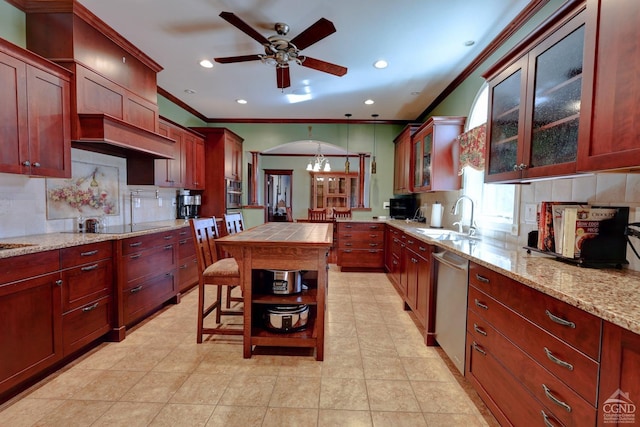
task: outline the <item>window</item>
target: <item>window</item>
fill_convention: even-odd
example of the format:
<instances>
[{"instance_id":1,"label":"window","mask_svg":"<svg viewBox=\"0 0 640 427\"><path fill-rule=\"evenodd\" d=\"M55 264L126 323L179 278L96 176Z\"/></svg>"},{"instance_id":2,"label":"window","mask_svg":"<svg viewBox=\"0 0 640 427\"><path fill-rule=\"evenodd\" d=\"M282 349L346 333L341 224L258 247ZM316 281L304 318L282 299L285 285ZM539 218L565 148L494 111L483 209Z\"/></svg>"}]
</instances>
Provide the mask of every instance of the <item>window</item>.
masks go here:
<instances>
[{"instance_id":1,"label":"window","mask_svg":"<svg viewBox=\"0 0 640 427\"><path fill-rule=\"evenodd\" d=\"M463 188L462 193L472 198L475 203L475 221L481 231L499 231L506 232L516 235L518 230L517 208L519 204L519 187L515 185L501 184L484 184L484 171L479 171L466 166L463 170L462 184ZM478 93L472 106L466 126L467 130L472 129L487 122L488 113L488 84L485 83ZM469 222L471 215L469 203L463 203L462 217L464 222Z\"/></svg>"}]
</instances>

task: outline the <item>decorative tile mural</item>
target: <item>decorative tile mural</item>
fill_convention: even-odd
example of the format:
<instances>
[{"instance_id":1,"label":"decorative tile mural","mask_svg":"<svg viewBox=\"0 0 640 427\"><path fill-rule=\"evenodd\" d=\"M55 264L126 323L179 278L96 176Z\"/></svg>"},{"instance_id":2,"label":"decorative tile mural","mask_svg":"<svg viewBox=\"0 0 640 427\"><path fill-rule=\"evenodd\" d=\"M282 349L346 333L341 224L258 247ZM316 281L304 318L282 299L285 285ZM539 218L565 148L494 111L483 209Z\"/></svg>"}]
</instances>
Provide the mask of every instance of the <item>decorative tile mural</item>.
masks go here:
<instances>
[{"instance_id":1,"label":"decorative tile mural","mask_svg":"<svg viewBox=\"0 0 640 427\"><path fill-rule=\"evenodd\" d=\"M72 179L46 179L47 219L56 219L73 218L82 216L119 215L119 184L118 180L119 172L117 167L72 161Z\"/></svg>"}]
</instances>

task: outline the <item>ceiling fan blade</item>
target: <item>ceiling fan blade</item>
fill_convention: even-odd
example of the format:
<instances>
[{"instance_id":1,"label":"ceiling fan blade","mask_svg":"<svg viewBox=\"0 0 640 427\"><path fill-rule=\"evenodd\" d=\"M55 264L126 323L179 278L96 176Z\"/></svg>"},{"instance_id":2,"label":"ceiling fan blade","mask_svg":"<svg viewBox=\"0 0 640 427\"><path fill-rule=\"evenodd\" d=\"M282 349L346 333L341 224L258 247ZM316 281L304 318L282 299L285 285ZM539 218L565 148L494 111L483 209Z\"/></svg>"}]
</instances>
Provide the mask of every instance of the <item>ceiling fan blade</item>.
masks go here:
<instances>
[{"instance_id":1,"label":"ceiling fan blade","mask_svg":"<svg viewBox=\"0 0 640 427\"><path fill-rule=\"evenodd\" d=\"M224 64L229 63L244 62L256 60L260 60L261 59L260 55L255 54L253 55L249 55L237 56L227 57L213 58L216 62Z\"/></svg>"},{"instance_id":2,"label":"ceiling fan blade","mask_svg":"<svg viewBox=\"0 0 640 427\"><path fill-rule=\"evenodd\" d=\"M345 67L334 64L306 56L299 59L303 60L302 61L301 65L310 68L338 76L344 76L347 72L347 68Z\"/></svg>"},{"instance_id":3,"label":"ceiling fan blade","mask_svg":"<svg viewBox=\"0 0 640 427\"><path fill-rule=\"evenodd\" d=\"M324 18L320 18L320 19L294 38L291 41L300 51L337 31L332 22Z\"/></svg>"},{"instance_id":4,"label":"ceiling fan blade","mask_svg":"<svg viewBox=\"0 0 640 427\"><path fill-rule=\"evenodd\" d=\"M255 40L262 44L269 44L269 40L254 29L234 14L230 12L221 12L219 16L245 33Z\"/></svg>"},{"instance_id":5,"label":"ceiling fan blade","mask_svg":"<svg viewBox=\"0 0 640 427\"><path fill-rule=\"evenodd\" d=\"M277 85L278 88L286 88L290 86L290 74L289 67L276 67Z\"/></svg>"}]
</instances>

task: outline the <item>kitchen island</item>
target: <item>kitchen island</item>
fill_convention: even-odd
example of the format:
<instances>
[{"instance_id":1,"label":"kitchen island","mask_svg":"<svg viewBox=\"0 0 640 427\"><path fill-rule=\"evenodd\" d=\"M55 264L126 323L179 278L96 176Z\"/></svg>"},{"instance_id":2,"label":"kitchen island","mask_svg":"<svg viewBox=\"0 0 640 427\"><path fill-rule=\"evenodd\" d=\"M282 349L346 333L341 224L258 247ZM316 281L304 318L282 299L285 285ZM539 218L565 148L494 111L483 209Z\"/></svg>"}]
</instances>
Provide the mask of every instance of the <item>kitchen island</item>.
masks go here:
<instances>
[{"instance_id":1,"label":"kitchen island","mask_svg":"<svg viewBox=\"0 0 640 427\"><path fill-rule=\"evenodd\" d=\"M243 291L244 307L244 331L243 354L245 358L251 358L253 346L296 347L308 347L316 349L316 360L321 361L324 357L324 328L328 280L327 269L327 254L333 242L333 224L321 223L267 223L237 234L226 236L216 241L222 249L229 252L238 261ZM268 305L299 305L305 304L310 306L308 322L304 330L284 333L271 331L264 327L261 314ZM260 270L301 270L306 271L305 275L308 288L300 293L292 295L274 295L263 291L253 279L254 272Z\"/></svg>"}]
</instances>

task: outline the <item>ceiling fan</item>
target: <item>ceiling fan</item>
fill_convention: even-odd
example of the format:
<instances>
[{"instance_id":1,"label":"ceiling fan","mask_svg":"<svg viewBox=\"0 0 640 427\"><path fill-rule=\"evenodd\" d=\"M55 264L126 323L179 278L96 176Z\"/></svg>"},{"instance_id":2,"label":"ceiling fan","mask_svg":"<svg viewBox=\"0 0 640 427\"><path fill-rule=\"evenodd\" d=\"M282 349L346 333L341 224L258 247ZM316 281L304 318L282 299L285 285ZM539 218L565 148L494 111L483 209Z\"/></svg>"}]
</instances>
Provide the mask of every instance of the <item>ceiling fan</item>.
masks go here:
<instances>
[{"instance_id":1,"label":"ceiling fan","mask_svg":"<svg viewBox=\"0 0 640 427\"><path fill-rule=\"evenodd\" d=\"M277 87L282 89L290 86L290 78L289 63L294 62L305 67L342 77L346 73L348 68L299 54L300 51L337 31L332 22L324 18L320 19L290 41L286 36L290 27L284 23L276 23L274 27L277 34L266 38L234 14L230 12L223 12L218 15L263 45L265 54L258 54L228 57L214 58L217 63L227 63L244 62L256 60L276 66Z\"/></svg>"}]
</instances>

